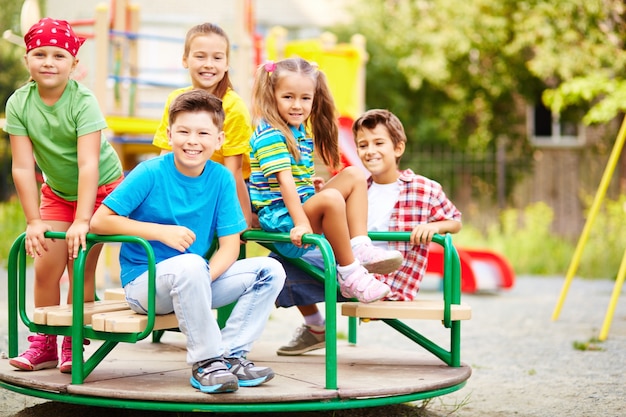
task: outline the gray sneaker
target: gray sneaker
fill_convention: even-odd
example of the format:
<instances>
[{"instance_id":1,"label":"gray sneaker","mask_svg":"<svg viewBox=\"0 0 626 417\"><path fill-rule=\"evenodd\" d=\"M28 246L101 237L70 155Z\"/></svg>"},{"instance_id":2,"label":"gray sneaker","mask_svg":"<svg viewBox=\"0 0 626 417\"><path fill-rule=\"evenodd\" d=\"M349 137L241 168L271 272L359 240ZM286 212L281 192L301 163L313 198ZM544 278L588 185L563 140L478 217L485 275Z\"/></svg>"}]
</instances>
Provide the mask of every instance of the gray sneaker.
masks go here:
<instances>
[{"instance_id":1,"label":"gray sneaker","mask_svg":"<svg viewBox=\"0 0 626 417\"><path fill-rule=\"evenodd\" d=\"M318 349L325 348L325 328L322 326L313 326L304 324L297 328L291 341L277 350L277 355L286 356L293 356L300 355L307 352Z\"/></svg>"},{"instance_id":2,"label":"gray sneaker","mask_svg":"<svg viewBox=\"0 0 626 417\"><path fill-rule=\"evenodd\" d=\"M204 393L215 393L232 392L237 390L239 386L237 377L231 373L222 357L218 357L195 363L192 368L192 375L190 379L191 385Z\"/></svg>"},{"instance_id":3,"label":"gray sneaker","mask_svg":"<svg viewBox=\"0 0 626 417\"><path fill-rule=\"evenodd\" d=\"M256 366L254 363L244 358L227 357L225 360L226 365L233 376L237 377L239 386L246 387L250 387L257 386L272 379L274 377L274 373L271 368L267 367Z\"/></svg>"}]
</instances>

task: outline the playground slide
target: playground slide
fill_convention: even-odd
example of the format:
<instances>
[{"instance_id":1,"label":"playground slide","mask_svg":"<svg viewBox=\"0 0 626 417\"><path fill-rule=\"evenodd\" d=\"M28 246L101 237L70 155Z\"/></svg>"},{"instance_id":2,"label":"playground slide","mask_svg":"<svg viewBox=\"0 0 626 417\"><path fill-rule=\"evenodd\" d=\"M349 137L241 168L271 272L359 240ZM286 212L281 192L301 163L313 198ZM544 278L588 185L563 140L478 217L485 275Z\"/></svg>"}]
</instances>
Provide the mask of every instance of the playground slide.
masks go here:
<instances>
[{"instance_id":1,"label":"playground slide","mask_svg":"<svg viewBox=\"0 0 626 417\"><path fill-rule=\"evenodd\" d=\"M465 293L472 293L480 291L491 292L513 288L515 277L513 269L507 260L501 255L493 251L484 249L479 249L457 248L461 264L461 290ZM432 275L443 276L443 253L440 247L431 244L428 261L427 274Z\"/></svg>"}]
</instances>

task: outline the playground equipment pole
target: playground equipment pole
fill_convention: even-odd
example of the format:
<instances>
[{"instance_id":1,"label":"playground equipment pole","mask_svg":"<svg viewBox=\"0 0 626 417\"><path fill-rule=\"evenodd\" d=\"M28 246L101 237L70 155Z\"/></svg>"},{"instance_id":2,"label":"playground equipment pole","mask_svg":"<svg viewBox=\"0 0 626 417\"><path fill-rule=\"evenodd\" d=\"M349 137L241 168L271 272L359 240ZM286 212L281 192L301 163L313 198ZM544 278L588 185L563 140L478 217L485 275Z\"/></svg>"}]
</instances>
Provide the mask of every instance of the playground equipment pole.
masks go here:
<instances>
[{"instance_id":1,"label":"playground equipment pole","mask_svg":"<svg viewBox=\"0 0 626 417\"><path fill-rule=\"evenodd\" d=\"M578 242L571 262L567 272L565 282L562 288L560 296L552 316L552 320L557 320L559 316L562 306L573 277L577 270L584 246L589 236L592 225L597 215L602 201L605 195L607 190L616 165L617 165L626 136L626 117L624 117L615 143L593 202L586 222Z\"/></svg>"},{"instance_id":2,"label":"playground equipment pole","mask_svg":"<svg viewBox=\"0 0 626 417\"><path fill-rule=\"evenodd\" d=\"M96 8L94 30L94 36L96 56L96 62L94 76L94 83L93 90L102 111L105 115L108 111L106 98L107 94L108 58L109 36L109 9L107 4L101 3Z\"/></svg>"},{"instance_id":3,"label":"playground equipment pole","mask_svg":"<svg viewBox=\"0 0 626 417\"><path fill-rule=\"evenodd\" d=\"M621 263L613 290L610 303L609 303L601 331L600 333L599 340L604 341L608 336L609 329L611 324L615 309L621 290L624 281L626 277L626 252L625 250Z\"/></svg>"}]
</instances>

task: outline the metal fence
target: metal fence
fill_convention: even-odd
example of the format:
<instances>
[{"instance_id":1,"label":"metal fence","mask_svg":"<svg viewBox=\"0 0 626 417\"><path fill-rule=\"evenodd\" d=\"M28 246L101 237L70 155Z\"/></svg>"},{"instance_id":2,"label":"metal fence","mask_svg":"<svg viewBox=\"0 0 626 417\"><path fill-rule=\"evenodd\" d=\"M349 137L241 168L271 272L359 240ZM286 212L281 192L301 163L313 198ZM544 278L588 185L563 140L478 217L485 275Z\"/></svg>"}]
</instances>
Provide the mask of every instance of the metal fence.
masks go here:
<instances>
[{"instance_id":1,"label":"metal fence","mask_svg":"<svg viewBox=\"0 0 626 417\"><path fill-rule=\"evenodd\" d=\"M464 221L483 229L496 221L501 210L507 208L523 209L530 204L542 201L549 205L554 212L553 232L564 237L577 237L584 226L585 214L589 200L595 195L606 167L610 149L594 148L557 148L535 149L529 158L515 158L502 146L497 151L475 153L451 151L443 146L429 146L417 149L404 156L401 165L440 183L448 196L462 212ZM607 198L616 198L625 191L626 170L623 163L616 168L607 193Z\"/></svg>"}]
</instances>

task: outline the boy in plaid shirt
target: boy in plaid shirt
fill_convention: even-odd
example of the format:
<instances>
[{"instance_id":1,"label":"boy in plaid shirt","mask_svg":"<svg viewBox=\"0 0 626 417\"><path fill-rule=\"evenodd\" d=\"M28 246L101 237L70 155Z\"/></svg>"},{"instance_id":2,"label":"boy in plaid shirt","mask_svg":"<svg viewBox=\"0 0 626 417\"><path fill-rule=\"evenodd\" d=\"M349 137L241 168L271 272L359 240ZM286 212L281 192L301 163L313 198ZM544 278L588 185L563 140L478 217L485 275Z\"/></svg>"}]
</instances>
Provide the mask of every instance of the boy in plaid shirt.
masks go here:
<instances>
[{"instance_id":1,"label":"boy in plaid shirt","mask_svg":"<svg viewBox=\"0 0 626 417\"><path fill-rule=\"evenodd\" d=\"M352 128L359 157L371 176L368 180L368 231L411 231L410 242L373 242L387 249L396 249L403 253L404 261L398 270L389 274L375 276L392 288L385 300L410 301L416 298L426 269L429 246L434 234L457 233L461 228L461 213L446 196L439 183L414 173L409 168L400 172L398 168L400 159L405 150L407 139L401 122L394 114L386 110L376 109L368 111L356 120ZM291 341L277 350L278 355L299 355L325 346L325 321L315 303L324 301L324 285L287 262L283 262L287 275L286 284L276 300L277 307L297 306L306 322L297 329ZM303 259L323 269L323 261L319 250L304 254ZM347 300L338 295L339 302Z\"/></svg>"}]
</instances>

